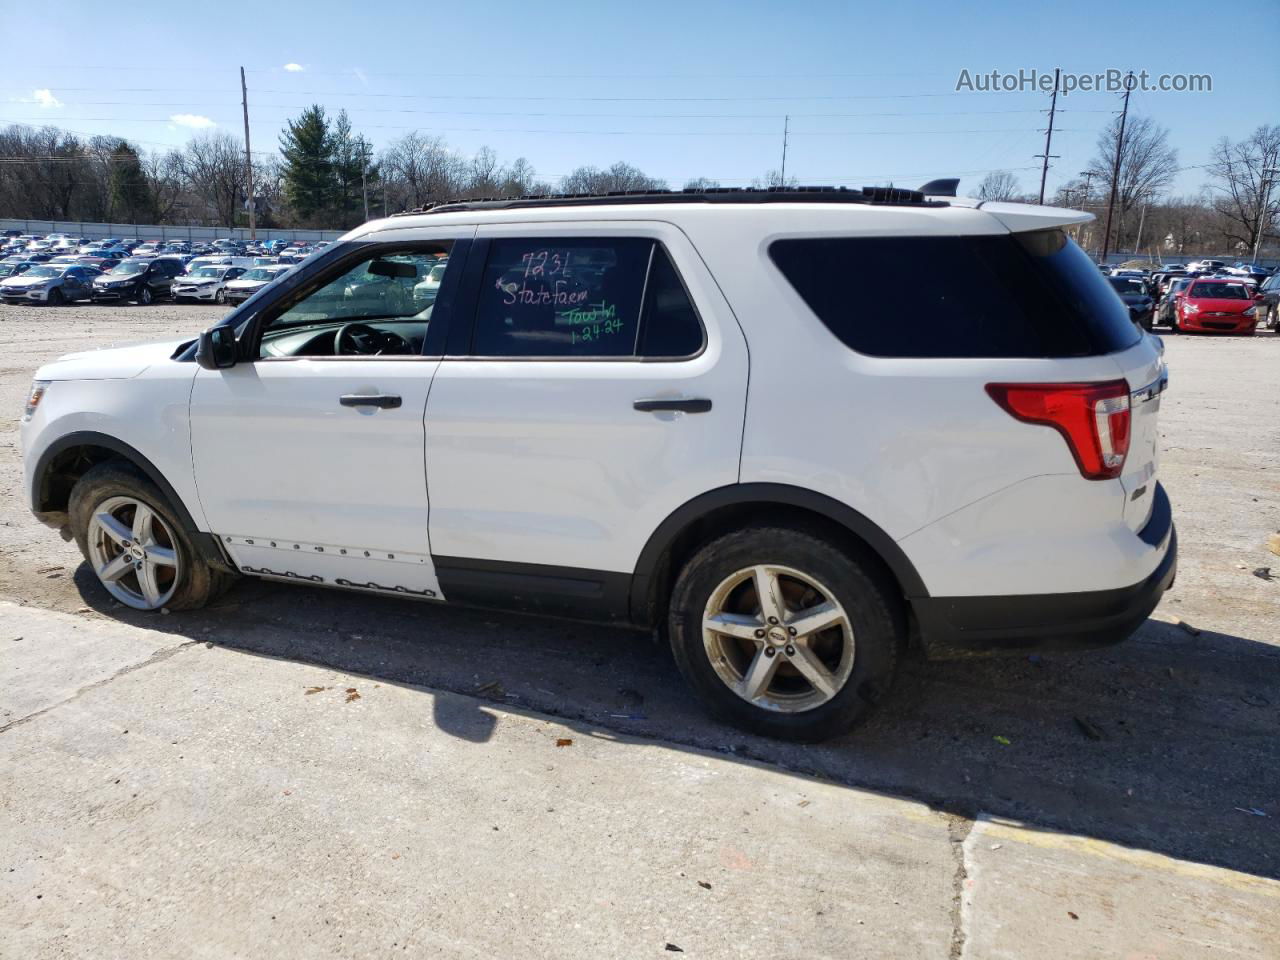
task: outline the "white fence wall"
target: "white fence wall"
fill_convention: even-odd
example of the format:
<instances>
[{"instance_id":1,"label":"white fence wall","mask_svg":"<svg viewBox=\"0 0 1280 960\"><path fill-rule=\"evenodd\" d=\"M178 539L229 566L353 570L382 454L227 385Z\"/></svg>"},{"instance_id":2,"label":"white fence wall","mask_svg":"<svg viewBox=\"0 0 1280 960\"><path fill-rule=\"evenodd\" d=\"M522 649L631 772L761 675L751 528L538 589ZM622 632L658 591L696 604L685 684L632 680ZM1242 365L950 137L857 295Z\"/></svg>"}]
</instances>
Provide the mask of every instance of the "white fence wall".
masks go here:
<instances>
[{"instance_id":1,"label":"white fence wall","mask_svg":"<svg viewBox=\"0 0 1280 960\"><path fill-rule=\"evenodd\" d=\"M249 231L245 228L156 225L8 219L0 218L0 231L17 229L26 234L47 235L51 233L63 233L97 239L105 237L138 238L144 241L181 240L206 241L229 237L245 240L249 239ZM255 232L259 241L277 239L310 241L335 240L346 232L337 230L269 229L260 228Z\"/></svg>"}]
</instances>

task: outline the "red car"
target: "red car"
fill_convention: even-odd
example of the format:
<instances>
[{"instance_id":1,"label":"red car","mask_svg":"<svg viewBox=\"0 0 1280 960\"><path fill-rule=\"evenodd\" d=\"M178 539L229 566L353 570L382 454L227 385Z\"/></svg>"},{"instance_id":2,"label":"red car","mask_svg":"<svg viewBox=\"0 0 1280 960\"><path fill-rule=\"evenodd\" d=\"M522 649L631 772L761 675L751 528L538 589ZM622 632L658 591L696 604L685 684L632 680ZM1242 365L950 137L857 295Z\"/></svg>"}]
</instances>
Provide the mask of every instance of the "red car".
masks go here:
<instances>
[{"instance_id":1,"label":"red car","mask_svg":"<svg viewBox=\"0 0 1280 960\"><path fill-rule=\"evenodd\" d=\"M1175 332L1219 332L1251 335L1255 332L1257 317L1256 303L1263 298L1255 294L1252 287L1240 281L1217 278L1195 279L1176 300L1174 328Z\"/></svg>"}]
</instances>

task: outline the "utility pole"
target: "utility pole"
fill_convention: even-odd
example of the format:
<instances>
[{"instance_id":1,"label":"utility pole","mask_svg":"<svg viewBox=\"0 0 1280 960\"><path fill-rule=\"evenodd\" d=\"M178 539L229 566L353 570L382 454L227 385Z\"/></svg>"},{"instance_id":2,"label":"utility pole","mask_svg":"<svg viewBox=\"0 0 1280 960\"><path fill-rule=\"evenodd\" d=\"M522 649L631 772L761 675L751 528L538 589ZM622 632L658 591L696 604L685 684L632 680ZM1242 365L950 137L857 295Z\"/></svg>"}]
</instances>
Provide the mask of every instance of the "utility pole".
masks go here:
<instances>
[{"instance_id":1,"label":"utility pole","mask_svg":"<svg viewBox=\"0 0 1280 960\"><path fill-rule=\"evenodd\" d=\"M242 103L244 123L246 171L247 179L248 209L250 242L256 241L256 205L254 191L253 171L251 155L249 125L247 101L247 87L244 68L240 66L240 73L242 88Z\"/></svg>"},{"instance_id":2,"label":"utility pole","mask_svg":"<svg viewBox=\"0 0 1280 960\"><path fill-rule=\"evenodd\" d=\"M1043 157L1042 172L1039 194L1039 203L1043 206L1046 185L1047 173L1050 157L1058 158L1050 153L1056 108L1056 101L1060 77L1060 68L1055 68L1054 84L1046 134L1046 142L1043 155L1037 155Z\"/></svg>"},{"instance_id":3,"label":"utility pole","mask_svg":"<svg viewBox=\"0 0 1280 960\"><path fill-rule=\"evenodd\" d=\"M1144 198L1137 235L1135 240L1135 244L1133 254L1135 258L1139 256L1140 242L1145 220L1145 215L1147 211L1148 204L1148 200Z\"/></svg>"},{"instance_id":4,"label":"utility pole","mask_svg":"<svg viewBox=\"0 0 1280 960\"><path fill-rule=\"evenodd\" d=\"M1253 251L1252 262L1257 262L1261 239L1269 220L1270 190L1275 178L1280 172L1280 168L1272 168L1262 169L1262 181L1260 185L1262 192L1262 201Z\"/></svg>"},{"instance_id":5,"label":"utility pole","mask_svg":"<svg viewBox=\"0 0 1280 960\"><path fill-rule=\"evenodd\" d=\"M360 142L362 166L361 171L361 180L365 222L369 221L369 212L368 195L366 181L366 171L368 155L368 145L362 136Z\"/></svg>"},{"instance_id":6,"label":"utility pole","mask_svg":"<svg viewBox=\"0 0 1280 960\"><path fill-rule=\"evenodd\" d=\"M789 114L784 117L784 133L782 145L782 152L779 187L786 187L786 159L788 142L789 124Z\"/></svg>"},{"instance_id":7,"label":"utility pole","mask_svg":"<svg viewBox=\"0 0 1280 960\"><path fill-rule=\"evenodd\" d=\"M1108 205L1102 247L1101 261L1104 265L1109 252L1111 227L1116 196L1121 162L1124 133L1127 119L1127 111L1133 83L1133 74L1131 70L1126 76L1124 99L1117 139L1116 153L1112 173L1110 194Z\"/></svg>"}]
</instances>

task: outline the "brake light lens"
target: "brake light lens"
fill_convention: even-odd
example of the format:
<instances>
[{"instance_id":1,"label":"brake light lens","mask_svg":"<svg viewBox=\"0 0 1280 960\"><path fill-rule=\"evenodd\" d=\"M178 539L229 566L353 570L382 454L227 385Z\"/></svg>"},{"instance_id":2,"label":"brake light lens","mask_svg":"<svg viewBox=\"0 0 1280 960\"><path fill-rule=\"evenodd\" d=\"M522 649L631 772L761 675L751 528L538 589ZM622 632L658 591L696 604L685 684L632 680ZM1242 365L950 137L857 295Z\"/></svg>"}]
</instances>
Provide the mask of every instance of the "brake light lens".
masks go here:
<instances>
[{"instance_id":1,"label":"brake light lens","mask_svg":"<svg viewBox=\"0 0 1280 960\"><path fill-rule=\"evenodd\" d=\"M1052 427L1064 437L1082 475L1089 480L1113 479L1121 475L1129 447L1131 422L1130 391L1126 380L1095 383L989 384L985 388L994 401L1013 417L1024 422Z\"/></svg>"}]
</instances>

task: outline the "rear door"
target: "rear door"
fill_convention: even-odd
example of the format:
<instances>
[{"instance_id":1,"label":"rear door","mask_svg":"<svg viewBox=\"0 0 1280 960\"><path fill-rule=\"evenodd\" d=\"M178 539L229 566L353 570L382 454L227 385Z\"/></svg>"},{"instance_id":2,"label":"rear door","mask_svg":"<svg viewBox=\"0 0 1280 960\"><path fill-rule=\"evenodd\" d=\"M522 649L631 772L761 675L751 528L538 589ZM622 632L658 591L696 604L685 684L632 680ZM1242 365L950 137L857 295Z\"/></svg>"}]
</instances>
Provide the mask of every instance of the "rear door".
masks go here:
<instances>
[{"instance_id":1,"label":"rear door","mask_svg":"<svg viewBox=\"0 0 1280 960\"><path fill-rule=\"evenodd\" d=\"M737 482L748 372L747 346L736 320L689 240L671 224L634 221L481 225L467 270L469 288L475 291L474 323L454 336L432 386L425 419L432 550L446 598L484 602L487 587L519 594L524 583L532 606L548 608L557 593L569 594L568 602L603 600L598 587L614 574L630 575L646 540L669 513L700 493Z\"/></svg>"}]
</instances>

